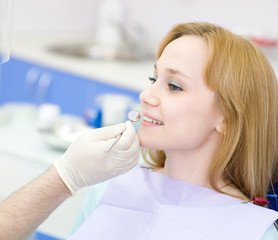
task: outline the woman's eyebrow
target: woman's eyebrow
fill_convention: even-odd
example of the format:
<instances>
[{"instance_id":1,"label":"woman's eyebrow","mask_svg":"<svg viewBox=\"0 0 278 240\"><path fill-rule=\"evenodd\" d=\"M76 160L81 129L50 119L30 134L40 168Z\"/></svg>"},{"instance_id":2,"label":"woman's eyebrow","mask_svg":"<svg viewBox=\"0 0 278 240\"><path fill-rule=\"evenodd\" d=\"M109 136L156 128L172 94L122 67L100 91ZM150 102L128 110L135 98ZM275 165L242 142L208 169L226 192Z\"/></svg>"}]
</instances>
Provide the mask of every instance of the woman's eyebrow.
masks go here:
<instances>
[{"instance_id":1,"label":"woman's eyebrow","mask_svg":"<svg viewBox=\"0 0 278 240\"><path fill-rule=\"evenodd\" d=\"M167 68L164 70L168 73L175 75L179 75L185 78L189 79L191 78L187 75L178 70L170 68ZM154 70L157 71L157 67L155 63L154 66Z\"/></svg>"},{"instance_id":2,"label":"woman's eyebrow","mask_svg":"<svg viewBox=\"0 0 278 240\"><path fill-rule=\"evenodd\" d=\"M181 71L170 68L166 68L165 71L173 75L179 75L185 78L190 79L189 76L188 76L181 72Z\"/></svg>"}]
</instances>

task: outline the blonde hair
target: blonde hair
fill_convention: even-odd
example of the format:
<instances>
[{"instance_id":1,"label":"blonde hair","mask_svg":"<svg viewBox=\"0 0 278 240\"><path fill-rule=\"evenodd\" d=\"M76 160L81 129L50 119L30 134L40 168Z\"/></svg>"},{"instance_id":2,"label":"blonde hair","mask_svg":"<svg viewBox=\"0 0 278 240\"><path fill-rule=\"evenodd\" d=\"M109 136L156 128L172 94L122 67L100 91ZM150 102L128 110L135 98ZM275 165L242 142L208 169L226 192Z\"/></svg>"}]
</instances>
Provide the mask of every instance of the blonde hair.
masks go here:
<instances>
[{"instance_id":1,"label":"blonde hair","mask_svg":"<svg viewBox=\"0 0 278 240\"><path fill-rule=\"evenodd\" d=\"M214 154L209 174L210 184L217 191L222 192L216 185L217 179L221 178L228 184L233 184L250 199L254 197L265 197L269 187L271 178L276 181L274 174L277 167L277 125L278 121L277 116L277 81L275 75L271 66L266 58L256 46L246 38L238 36L216 25L205 23L186 23L175 26L164 38L159 46L157 58L159 58L167 45L174 40L182 36L189 35L200 36L207 44L209 53L207 65L204 70L204 76L205 84L216 93L216 101L218 106L224 117L224 132L221 137L219 145ZM163 167L165 162L166 157L164 151L148 150L143 150L143 156L150 156L151 162L147 160L152 166L159 167Z\"/></svg>"}]
</instances>

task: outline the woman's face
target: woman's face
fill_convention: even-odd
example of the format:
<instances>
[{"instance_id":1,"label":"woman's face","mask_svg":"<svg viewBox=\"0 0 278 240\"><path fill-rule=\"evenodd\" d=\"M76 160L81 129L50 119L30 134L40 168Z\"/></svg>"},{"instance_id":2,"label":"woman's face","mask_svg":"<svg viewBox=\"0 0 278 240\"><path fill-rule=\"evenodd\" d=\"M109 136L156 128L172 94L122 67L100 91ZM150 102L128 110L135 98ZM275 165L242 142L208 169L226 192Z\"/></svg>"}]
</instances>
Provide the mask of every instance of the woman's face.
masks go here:
<instances>
[{"instance_id":1,"label":"woman's face","mask_svg":"<svg viewBox=\"0 0 278 240\"><path fill-rule=\"evenodd\" d=\"M141 122L141 127L138 134L141 146L145 148L168 151L189 151L207 147L210 142L218 139L219 134L216 130L221 124L222 120L222 116L216 106L215 97L215 93L205 85L203 77L203 72L207 61L208 51L205 41L199 37L193 36L183 36L171 42L165 49L155 65L154 72L154 76L150 79L153 84L140 94L140 98L142 106L143 119Z\"/></svg>"}]
</instances>

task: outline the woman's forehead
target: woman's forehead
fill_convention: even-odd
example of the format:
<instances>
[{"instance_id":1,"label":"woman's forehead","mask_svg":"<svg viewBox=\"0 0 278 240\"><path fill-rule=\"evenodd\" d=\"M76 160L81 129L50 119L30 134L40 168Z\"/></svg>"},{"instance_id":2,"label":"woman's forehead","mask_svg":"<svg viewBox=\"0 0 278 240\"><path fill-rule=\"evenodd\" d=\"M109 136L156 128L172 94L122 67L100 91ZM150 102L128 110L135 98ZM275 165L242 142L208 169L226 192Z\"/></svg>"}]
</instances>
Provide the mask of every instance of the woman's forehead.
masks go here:
<instances>
[{"instance_id":1,"label":"woman's forehead","mask_svg":"<svg viewBox=\"0 0 278 240\"><path fill-rule=\"evenodd\" d=\"M208 48L206 43L201 37L188 35L190 36L183 36L169 43L165 48L160 57L155 65L155 68L160 69L160 68L165 69L173 69L180 72L189 77L193 74L193 72L199 71L203 71L205 64L206 66L208 55Z\"/></svg>"}]
</instances>

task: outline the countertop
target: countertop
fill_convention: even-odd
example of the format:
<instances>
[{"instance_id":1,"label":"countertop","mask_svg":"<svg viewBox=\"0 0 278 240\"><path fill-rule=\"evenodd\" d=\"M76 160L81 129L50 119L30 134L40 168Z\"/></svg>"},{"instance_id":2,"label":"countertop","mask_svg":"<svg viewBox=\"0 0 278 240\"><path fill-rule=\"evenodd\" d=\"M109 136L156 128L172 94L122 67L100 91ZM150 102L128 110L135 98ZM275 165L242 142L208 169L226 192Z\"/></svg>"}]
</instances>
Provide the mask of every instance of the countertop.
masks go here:
<instances>
[{"instance_id":1,"label":"countertop","mask_svg":"<svg viewBox=\"0 0 278 240\"><path fill-rule=\"evenodd\" d=\"M11 105L10 109L8 114L6 114L5 108L1 107L0 110L0 152L23 160L27 160L32 162L41 164L45 166L49 166L53 164L57 160L61 157L64 151L54 149L47 144L46 143L40 134L38 130L38 125L39 123L35 106L28 105L22 104L24 105Z\"/></svg>"},{"instance_id":2,"label":"countertop","mask_svg":"<svg viewBox=\"0 0 278 240\"><path fill-rule=\"evenodd\" d=\"M11 43L11 56L36 63L45 66L57 69L91 79L102 81L114 85L138 91L142 91L149 85L148 76L152 75L153 71L153 67L155 60L141 61L111 61L87 59L82 58L65 56L49 51L48 48L52 46L67 44L75 44L87 42L91 39L90 35L81 36L77 35L60 37L48 36L13 36Z\"/></svg>"}]
</instances>

